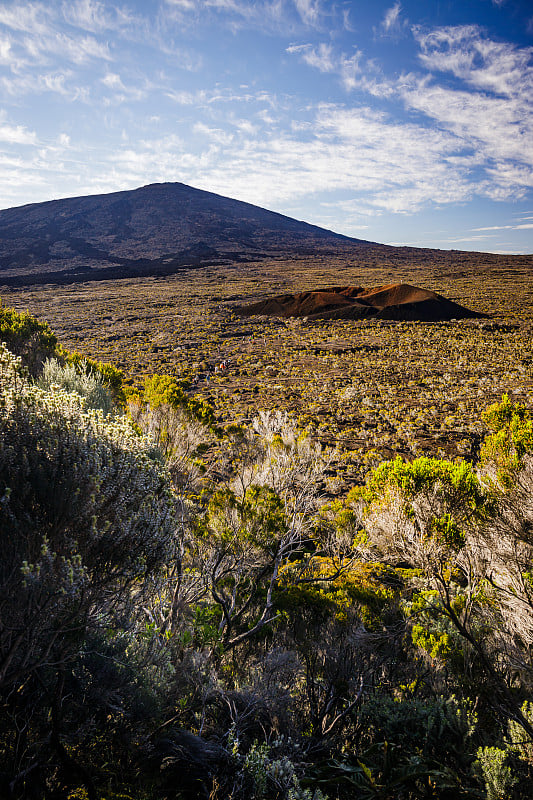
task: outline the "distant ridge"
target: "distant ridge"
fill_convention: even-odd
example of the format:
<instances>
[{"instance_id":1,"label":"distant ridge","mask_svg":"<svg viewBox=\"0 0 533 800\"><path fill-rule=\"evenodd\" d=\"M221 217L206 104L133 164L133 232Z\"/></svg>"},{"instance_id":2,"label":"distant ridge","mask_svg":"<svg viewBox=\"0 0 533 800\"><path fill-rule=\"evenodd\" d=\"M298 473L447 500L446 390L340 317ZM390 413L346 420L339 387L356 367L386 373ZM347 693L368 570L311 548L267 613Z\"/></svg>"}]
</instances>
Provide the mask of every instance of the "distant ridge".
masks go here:
<instances>
[{"instance_id":1,"label":"distant ridge","mask_svg":"<svg viewBox=\"0 0 533 800\"><path fill-rule=\"evenodd\" d=\"M148 185L134 190L36 203L0 211L0 284L59 283L126 277L170 274L178 270L204 264L224 264L270 257L317 254L336 250L343 245L371 245L262 208L178 183L162 183Z\"/></svg>"},{"instance_id":2,"label":"distant ridge","mask_svg":"<svg viewBox=\"0 0 533 800\"><path fill-rule=\"evenodd\" d=\"M236 313L243 316L268 315L283 317L305 317L312 320L319 319L361 319L370 317L393 320L420 321L438 321L456 319L485 317L486 315L475 312L434 292L404 283L399 283L370 288L365 288L358 286L330 287L293 294L281 295L255 303L235 308Z\"/></svg>"}]
</instances>

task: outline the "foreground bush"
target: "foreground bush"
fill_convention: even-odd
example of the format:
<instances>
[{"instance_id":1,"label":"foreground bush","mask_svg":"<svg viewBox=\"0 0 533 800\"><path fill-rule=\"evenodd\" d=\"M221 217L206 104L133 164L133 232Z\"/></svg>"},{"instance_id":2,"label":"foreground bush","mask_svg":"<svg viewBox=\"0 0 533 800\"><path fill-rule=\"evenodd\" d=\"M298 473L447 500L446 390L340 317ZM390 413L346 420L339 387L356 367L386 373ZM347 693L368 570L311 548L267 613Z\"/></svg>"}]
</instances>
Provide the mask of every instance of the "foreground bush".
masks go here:
<instances>
[{"instance_id":1,"label":"foreground bush","mask_svg":"<svg viewBox=\"0 0 533 800\"><path fill-rule=\"evenodd\" d=\"M83 399L76 393L43 390L29 383L14 357L3 346L0 352L0 656L0 690L18 730L26 713L41 716L47 707L52 715L52 742L59 755L65 756L60 734L62 717L65 713L63 691L72 665L78 658L89 631L119 630L131 626L137 608L157 589L160 569L176 553L175 503L166 469L157 458L152 445L134 431L125 418L106 419L100 411L86 409ZM20 735L27 739L26 725L0 747L0 755L10 770L17 770L23 787L26 765ZM17 772L10 779L17 785Z\"/></svg>"}]
</instances>

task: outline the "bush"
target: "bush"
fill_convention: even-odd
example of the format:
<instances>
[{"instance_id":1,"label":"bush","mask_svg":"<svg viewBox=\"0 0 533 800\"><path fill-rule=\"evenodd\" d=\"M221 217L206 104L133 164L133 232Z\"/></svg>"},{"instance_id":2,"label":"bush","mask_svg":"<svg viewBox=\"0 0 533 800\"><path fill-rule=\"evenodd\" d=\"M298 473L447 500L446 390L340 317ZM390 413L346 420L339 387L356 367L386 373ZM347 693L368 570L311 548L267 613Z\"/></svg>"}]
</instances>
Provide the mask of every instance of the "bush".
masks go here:
<instances>
[{"instance_id":1,"label":"bush","mask_svg":"<svg viewBox=\"0 0 533 800\"><path fill-rule=\"evenodd\" d=\"M23 361L33 375L38 374L45 358L54 356L57 344L57 339L47 324L40 321L28 313L20 313L11 308L2 307L0 302L0 341L5 342L13 353L22 357Z\"/></svg>"},{"instance_id":2,"label":"bush","mask_svg":"<svg viewBox=\"0 0 533 800\"><path fill-rule=\"evenodd\" d=\"M72 759L61 743L60 732L69 704L63 696L89 634L106 637L132 627L150 596L157 590L163 567L176 553L175 500L166 468L154 456L153 445L137 434L125 417L105 418L100 410L87 409L81 396L61 390L45 390L29 383L18 361L3 345L0 350L0 601L0 694L11 725L1 724L0 760L5 771L25 775L25 757L38 763L44 747L31 738L40 736L51 744L65 767ZM116 711L122 702L116 695L112 703Z\"/></svg>"},{"instance_id":3,"label":"bush","mask_svg":"<svg viewBox=\"0 0 533 800\"><path fill-rule=\"evenodd\" d=\"M0 386L2 401L0 408L0 529L2 557L0 572L2 623L0 639L0 684L18 681L42 663L58 658L54 648L77 638L92 618L107 613L134 588L139 593L170 554L174 545L174 503L167 474L161 464L154 460L149 442L136 434L125 419L105 420L101 412L85 409L81 397L61 391L46 391L26 383L14 358L4 347L0 352Z\"/></svg>"},{"instance_id":4,"label":"bush","mask_svg":"<svg viewBox=\"0 0 533 800\"><path fill-rule=\"evenodd\" d=\"M110 391L105 385L100 373L91 371L84 361L80 362L81 371L72 364L61 365L57 359L47 359L44 364L42 373L37 383L44 390L62 389L68 392L75 392L83 398L83 403L86 408L100 409L106 415L110 413L113 403Z\"/></svg>"}]
</instances>

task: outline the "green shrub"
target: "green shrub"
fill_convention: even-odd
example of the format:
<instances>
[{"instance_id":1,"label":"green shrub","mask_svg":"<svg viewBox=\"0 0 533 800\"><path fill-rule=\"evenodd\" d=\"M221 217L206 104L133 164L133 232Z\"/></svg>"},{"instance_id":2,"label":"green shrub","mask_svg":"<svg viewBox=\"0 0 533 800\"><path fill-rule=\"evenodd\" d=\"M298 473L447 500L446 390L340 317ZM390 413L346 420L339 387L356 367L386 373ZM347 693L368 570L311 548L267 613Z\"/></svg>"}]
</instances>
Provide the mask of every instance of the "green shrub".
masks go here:
<instances>
[{"instance_id":1,"label":"green shrub","mask_svg":"<svg viewBox=\"0 0 533 800\"><path fill-rule=\"evenodd\" d=\"M485 784L487 800L507 800L512 787L516 782L516 778L513 774L511 768L507 762L508 752L496 747L480 747L477 752L477 760L476 765L478 769L482 774Z\"/></svg>"},{"instance_id":2,"label":"green shrub","mask_svg":"<svg viewBox=\"0 0 533 800\"><path fill-rule=\"evenodd\" d=\"M512 404L508 395L504 395L501 402L491 405L482 416L493 432L485 438L481 451L481 463L491 479L496 481L505 490L510 489L524 463L524 456L533 451L533 420L527 409L521 403Z\"/></svg>"},{"instance_id":3,"label":"green shrub","mask_svg":"<svg viewBox=\"0 0 533 800\"><path fill-rule=\"evenodd\" d=\"M104 386L108 388L114 403L124 408L126 401L126 390L124 382L124 372L111 363L101 362L82 355L76 352L70 352L59 346L58 351L60 358L64 360L67 365L72 365L80 375L84 374L100 380Z\"/></svg>"},{"instance_id":4,"label":"green shrub","mask_svg":"<svg viewBox=\"0 0 533 800\"><path fill-rule=\"evenodd\" d=\"M21 376L20 364L4 347L0 352L0 552L0 607L3 621L0 630L0 685L16 683L44 664L65 660L75 649L89 622L110 615L114 609L149 587L159 567L171 556L175 542L174 501L167 474L161 464L153 459L151 443L136 434L124 417L107 421L99 411L86 409L80 396L62 391L47 391L31 385Z\"/></svg>"},{"instance_id":5,"label":"green shrub","mask_svg":"<svg viewBox=\"0 0 533 800\"><path fill-rule=\"evenodd\" d=\"M4 342L14 354L22 357L24 363L34 375L39 373L43 362L46 358L55 355L57 339L47 324L40 321L30 314L25 312L18 312L11 308L2 307L0 300L0 341Z\"/></svg>"},{"instance_id":6,"label":"green shrub","mask_svg":"<svg viewBox=\"0 0 533 800\"><path fill-rule=\"evenodd\" d=\"M110 413L113 403L110 391L105 385L100 372L92 372L88 370L85 362L81 361L79 370L72 364L61 365L57 359L48 359L44 362L43 371L38 381L38 385L45 390L62 389L68 392L75 392L83 398L83 403L86 408L100 409L106 415Z\"/></svg>"}]
</instances>

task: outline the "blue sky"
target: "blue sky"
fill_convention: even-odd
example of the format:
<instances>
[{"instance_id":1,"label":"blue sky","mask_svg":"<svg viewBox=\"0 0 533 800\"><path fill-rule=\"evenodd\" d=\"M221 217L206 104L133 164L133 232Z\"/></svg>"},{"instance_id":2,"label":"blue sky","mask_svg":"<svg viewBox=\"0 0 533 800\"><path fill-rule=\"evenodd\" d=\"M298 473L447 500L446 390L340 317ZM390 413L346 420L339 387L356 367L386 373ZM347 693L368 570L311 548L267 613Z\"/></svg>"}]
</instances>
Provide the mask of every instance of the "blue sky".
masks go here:
<instances>
[{"instance_id":1,"label":"blue sky","mask_svg":"<svg viewBox=\"0 0 533 800\"><path fill-rule=\"evenodd\" d=\"M322 0L127 0L118 3L95 0L48 0L44 3L15 1L0 3L0 208L56 198L128 189L153 182L178 181L263 206L352 236L386 243L499 252L533 252L533 3L529 0L428 0L329 2Z\"/></svg>"}]
</instances>

